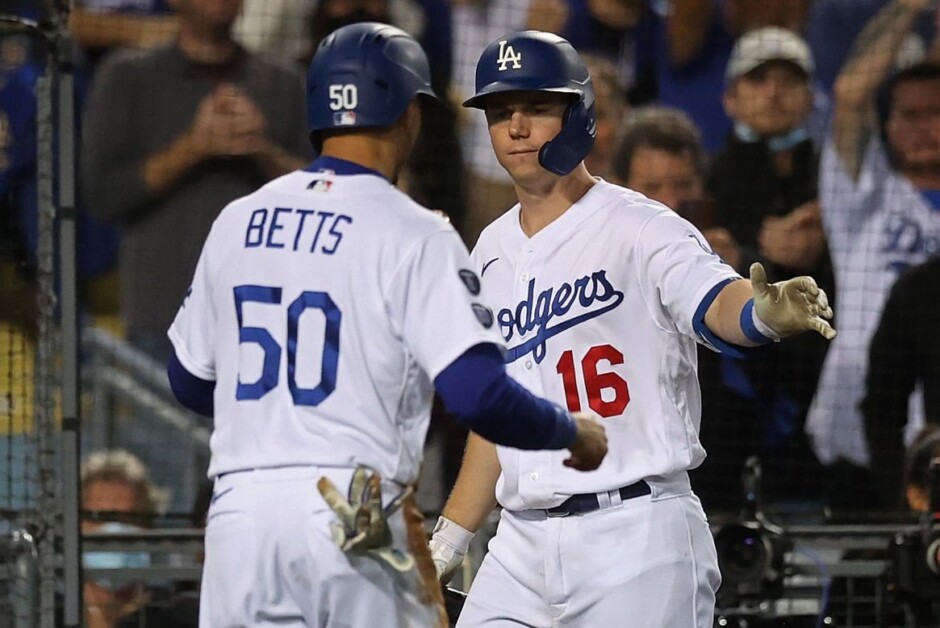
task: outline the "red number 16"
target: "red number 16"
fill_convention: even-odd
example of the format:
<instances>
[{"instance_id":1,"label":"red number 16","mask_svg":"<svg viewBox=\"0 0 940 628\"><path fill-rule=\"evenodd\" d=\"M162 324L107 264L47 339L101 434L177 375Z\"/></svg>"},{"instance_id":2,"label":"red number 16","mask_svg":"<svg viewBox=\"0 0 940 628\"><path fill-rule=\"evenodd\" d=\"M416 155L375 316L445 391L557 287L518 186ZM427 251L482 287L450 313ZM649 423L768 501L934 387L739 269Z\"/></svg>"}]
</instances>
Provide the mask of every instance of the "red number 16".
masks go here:
<instances>
[{"instance_id":1,"label":"red number 16","mask_svg":"<svg viewBox=\"0 0 940 628\"><path fill-rule=\"evenodd\" d=\"M622 364L624 360L623 354L610 345L598 345L589 349L581 361L581 368L589 406L595 412L604 418L622 414L630 399L628 383L615 372L597 373L598 361L605 360L612 365ZM573 352L567 349L561 356L556 366L556 371L562 376L568 410L572 412L581 411L581 405L576 376ZM605 401L601 394L604 389L613 390L613 399Z\"/></svg>"}]
</instances>

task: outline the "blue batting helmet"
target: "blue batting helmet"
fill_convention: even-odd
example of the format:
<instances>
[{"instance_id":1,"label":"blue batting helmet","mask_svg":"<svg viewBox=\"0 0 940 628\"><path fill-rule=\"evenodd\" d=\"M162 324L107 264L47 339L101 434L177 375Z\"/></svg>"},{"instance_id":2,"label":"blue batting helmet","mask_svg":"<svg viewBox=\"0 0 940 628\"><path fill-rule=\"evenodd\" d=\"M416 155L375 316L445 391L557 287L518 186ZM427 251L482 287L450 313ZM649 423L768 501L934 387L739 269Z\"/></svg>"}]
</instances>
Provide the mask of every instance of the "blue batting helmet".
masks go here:
<instances>
[{"instance_id":1,"label":"blue batting helmet","mask_svg":"<svg viewBox=\"0 0 940 628\"><path fill-rule=\"evenodd\" d=\"M321 132L326 130L386 126L392 124L403 114L410 102L420 94L438 99L431 86L429 63L421 46L409 34L398 28L377 22L362 22L339 28L321 42L309 66L307 80L307 103L308 125L314 146L319 149Z\"/></svg>"},{"instance_id":2,"label":"blue batting helmet","mask_svg":"<svg viewBox=\"0 0 940 628\"><path fill-rule=\"evenodd\" d=\"M591 80L586 67L575 50L568 41L554 34L532 30L515 33L495 41L483 51L476 68L476 94L462 104L466 107L485 109L485 98L491 94L513 91L533 91L571 94L573 101L566 110L561 132L540 149L539 162L546 169L558 175L568 174L584 159L593 147L596 134L595 99Z\"/></svg>"}]
</instances>

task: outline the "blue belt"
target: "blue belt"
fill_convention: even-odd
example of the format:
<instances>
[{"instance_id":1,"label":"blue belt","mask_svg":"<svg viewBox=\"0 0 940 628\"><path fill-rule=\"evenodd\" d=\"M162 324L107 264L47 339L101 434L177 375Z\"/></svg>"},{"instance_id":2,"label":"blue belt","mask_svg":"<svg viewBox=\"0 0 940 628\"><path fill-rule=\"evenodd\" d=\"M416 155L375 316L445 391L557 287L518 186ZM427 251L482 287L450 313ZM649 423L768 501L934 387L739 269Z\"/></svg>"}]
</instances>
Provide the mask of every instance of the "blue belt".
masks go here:
<instances>
[{"instance_id":1,"label":"blue belt","mask_svg":"<svg viewBox=\"0 0 940 628\"><path fill-rule=\"evenodd\" d=\"M587 513L601 508L597 493L586 493L573 495L557 506L544 511L548 517L562 517ZM622 501L645 495L651 495L651 489L647 482L641 480L633 484L625 486L610 492L619 494Z\"/></svg>"}]
</instances>

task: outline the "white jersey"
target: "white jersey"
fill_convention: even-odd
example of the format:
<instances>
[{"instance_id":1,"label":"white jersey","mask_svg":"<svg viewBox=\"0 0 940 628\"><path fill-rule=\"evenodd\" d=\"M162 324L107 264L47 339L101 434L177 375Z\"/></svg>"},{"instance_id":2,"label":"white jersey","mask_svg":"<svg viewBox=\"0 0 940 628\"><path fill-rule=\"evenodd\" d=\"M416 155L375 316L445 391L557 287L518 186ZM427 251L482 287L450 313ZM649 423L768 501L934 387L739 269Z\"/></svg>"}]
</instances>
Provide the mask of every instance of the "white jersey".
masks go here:
<instances>
[{"instance_id":1,"label":"white jersey","mask_svg":"<svg viewBox=\"0 0 940 628\"><path fill-rule=\"evenodd\" d=\"M345 466L366 465L388 479L407 484L416 480L429 421L434 378L472 345L500 341L484 307L473 302L480 289L465 247L449 223L417 204L378 175L298 171L275 180L254 193L228 205L214 223L198 263L193 284L169 332L177 357L188 371L199 378L216 381L214 429L211 439L210 477L240 470L298 465Z\"/></svg>"},{"instance_id":2,"label":"white jersey","mask_svg":"<svg viewBox=\"0 0 940 628\"><path fill-rule=\"evenodd\" d=\"M706 456L698 437L701 406L697 370L695 315L717 285L741 277L709 250L698 230L666 207L629 190L599 180L582 198L557 219L529 239L520 228L518 204L484 230L472 256L475 269L481 274L486 301L496 313L497 325L507 346L508 372L532 392L574 410L591 411L601 416L609 440L609 453L598 470L584 474L561 465L568 452L528 451L497 447L502 470L497 486L497 501L510 510L554 507L570 495L614 489L648 477L666 476L698 466Z\"/></svg>"},{"instance_id":3,"label":"white jersey","mask_svg":"<svg viewBox=\"0 0 940 628\"><path fill-rule=\"evenodd\" d=\"M864 394L869 345L891 287L900 272L909 266L922 263L927 257L940 252L940 214L912 184L891 167L882 144L876 139L869 143L858 180L854 181L846 171L830 140L824 148L820 169L820 192L823 221L836 276L835 325L839 333L830 346L823 367L818 388L807 418L807 430L812 437L816 454L823 463L831 463L842 457L859 465L868 465L869 459L862 417L857 407Z\"/></svg>"}]
</instances>

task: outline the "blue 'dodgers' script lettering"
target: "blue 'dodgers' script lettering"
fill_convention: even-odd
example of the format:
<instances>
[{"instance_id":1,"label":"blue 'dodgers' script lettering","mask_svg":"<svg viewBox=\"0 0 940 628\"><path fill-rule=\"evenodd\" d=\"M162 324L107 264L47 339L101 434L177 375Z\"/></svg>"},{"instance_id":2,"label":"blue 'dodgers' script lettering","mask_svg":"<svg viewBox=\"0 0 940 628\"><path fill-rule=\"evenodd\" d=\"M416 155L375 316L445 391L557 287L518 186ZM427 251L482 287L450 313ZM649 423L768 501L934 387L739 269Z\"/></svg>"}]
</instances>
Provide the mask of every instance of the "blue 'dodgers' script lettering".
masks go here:
<instances>
[{"instance_id":1,"label":"blue 'dodgers' script lettering","mask_svg":"<svg viewBox=\"0 0 940 628\"><path fill-rule=\"evenodd\" d=\"M530 280L526 299L518 303L513 309L503 308L498 313L497 318L503 338L508 342L516 334L521 336L536 329L536 335L507 351L507 362L511 362L530 352L539 363L544 359L546 351L546 340L574 326L601 315L619 306L624 298L623 292L615 288L607 278L605 269L574 280L574 284L564 283L557 288L549 288L535 294L535 279ZM553 319L563 317L576 305L588 310L550 325Z\"/></svg>"},{"instance_id":2,"label":"blue 'dodgers' script lettering","mask_svg":"<svg viewBox=\"0 0 940 628\"><path fill-rule=\"evenodd\" d=\"M264 248L299 250L330 255L336 252L343 238L345 226L353 222L352 217L341 213L295 208L276 207L272 209L258 208L251 213L245 232L245 248L266 247Z\"/></svg>"}]
</instances>

